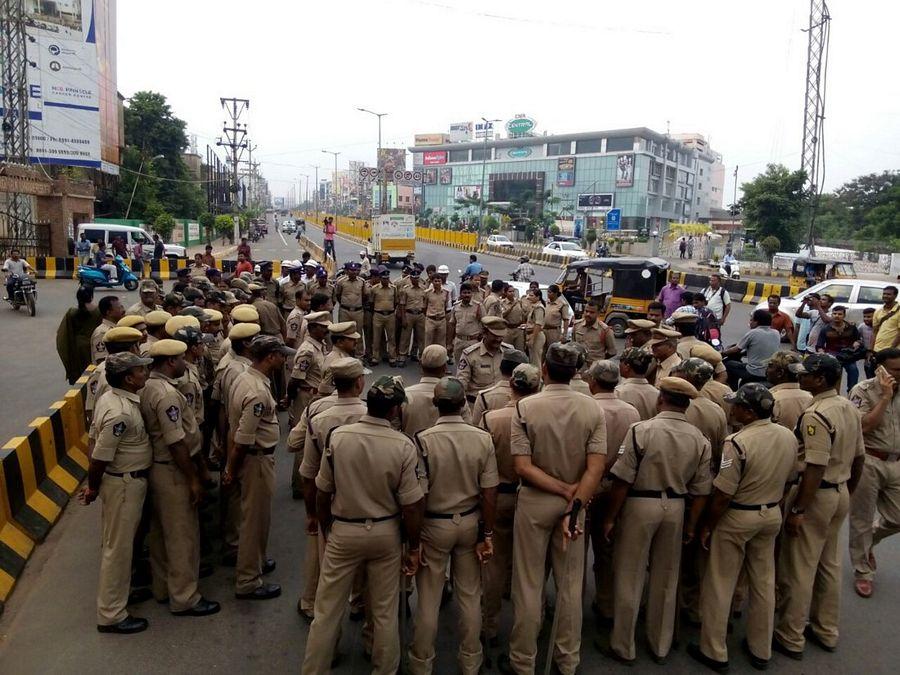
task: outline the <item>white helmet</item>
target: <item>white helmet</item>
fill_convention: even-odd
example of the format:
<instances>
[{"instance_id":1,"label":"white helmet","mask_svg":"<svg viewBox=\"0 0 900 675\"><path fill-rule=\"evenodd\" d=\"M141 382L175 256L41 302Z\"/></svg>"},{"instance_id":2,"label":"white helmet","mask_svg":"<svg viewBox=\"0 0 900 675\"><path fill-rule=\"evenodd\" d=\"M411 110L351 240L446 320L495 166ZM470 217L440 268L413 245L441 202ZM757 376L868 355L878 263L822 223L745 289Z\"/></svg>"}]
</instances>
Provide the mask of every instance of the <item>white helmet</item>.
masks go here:
<instances>
[{"instance_id":1,"label":"white helmet","mask_svg":"<svg viewBox=\"0 0 900 675\"><path fill-rule=\"evenodd\" d=\"M282 260L281 265L282 269L289 270L287 269L292 269L296 266L294 266L294 261L290 260Z\"/></svg>"},{"instance_id":2,"label":"white helmet","mask_svg":"<svg viewBox=\"0 0 900 675\"><path fill-rule=\"evenodd\" d=\"M368 253L364 250L360 250L359 255L362 256L366 256L367 254Z\"/></svg>"},{"instance_id":3,"label":"white helmet","mask_svg":"<svg viewBox=\"0 0 900 675\"><path fill-rule=\"evenodd\" d=\"M440 265L437 269L437 274L449 274L450 272L448 266L444 265Z\"/></svg>"},{"instance_id":4,"label":"white helmet","mask_svg":"<svg viewBox=\"0 0 900 675\"><path fill-rule=\"evenodd\" d=\"M254 273L256 274L260 274L261 272L261 268L259 264L258 264L254 266Z\"/></svg>"}]
</instances>

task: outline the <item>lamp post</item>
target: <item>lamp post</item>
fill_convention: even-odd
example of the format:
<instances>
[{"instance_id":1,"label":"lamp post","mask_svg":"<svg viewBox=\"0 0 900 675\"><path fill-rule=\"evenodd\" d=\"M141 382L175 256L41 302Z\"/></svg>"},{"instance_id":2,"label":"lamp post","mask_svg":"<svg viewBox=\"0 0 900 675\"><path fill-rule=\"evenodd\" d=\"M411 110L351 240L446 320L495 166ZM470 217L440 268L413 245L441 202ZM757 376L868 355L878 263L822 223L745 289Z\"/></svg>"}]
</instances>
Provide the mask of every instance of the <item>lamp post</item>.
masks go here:
<instances>
[{"instance_id":1,"label":"lamp post","mask_svg":"<svg viewBox=\"0 0 900 675\"><path fill-rule=\"evenodd\" d=\"M331 151L323 149L322 152L326 154L330 154L334 156L333 190L334 195L333 198L333 212L336 219L338 214L337 212L338 176L338 156L342 153L334 151Z\"/></svg>"},{"instance_id":2,"label":"lamp post","mask_svg":"<svg viewBox=\"0 0 900 675\"><path fill-rule=\"evenodd\" d=\"M301 190L301 194L303 197L303 209L305 213L307 207L309 194L308 195L308 190L309 174L299 174L300 179L305 178L306 180L306 186L305 190ZM301 189L303 184L301 179L297 181L300 183Z\"/></svg>"},{"instance_id":3,"label":"lamp post","mask_svg":"<svg viewBox=\"0 0 900 675\"><path fill-rule=\"evenodd\" d=\"M479 200L479 214L476 232L476 247L480 246L480 241L483 225L483 213L485 201L485 178L487 151L488 129L495 122L502 121L498 119L488 119L482 116L481 120L485 123L483 133L484 137L482 163L482 167L481 186Z\"/></svg>"},{"instance_id":4,"label":"lamp post","mask_svg":"<svg viewBox=\"0 0 900 675\"><path fill-rule=\"evenodd\" d=\"M125 219L128 219L135 194L137 185L140 178L145 161L143 155L135 179L135 181L126 211ZM158 159L163 159L165 155L159 154L149 159L150 163Z\"/></svg>"},{"instance_id":5,"label":"lamp post","mask_svg":"<svg viewBox=\"0 0 900 675\"><path fill-rule=\"evenodd\" d=\"M318 171L320 167L317 165L306 165L310 168L316 169L315 170L314 196L313 196L315 216L315 220L314 222L318 223L319 215L319 186Z\"/></svg>"},{"instance_id":6,"label":"lamp post","mask_svg":"<svg viewBox=\"0 0 900 675\"><path fill-rule=\"evenodd\" d=\"M358 107L356 110L376 116L378 120L378 153L376 159L376 168L380 159L382 147L382 136L381 119L389 113L378 113L364 108ZM381 214L386 211L386 195L387 177L385 172L382 176L380 194L380 204L379 208Z\"/></svg>"}]
</instances>

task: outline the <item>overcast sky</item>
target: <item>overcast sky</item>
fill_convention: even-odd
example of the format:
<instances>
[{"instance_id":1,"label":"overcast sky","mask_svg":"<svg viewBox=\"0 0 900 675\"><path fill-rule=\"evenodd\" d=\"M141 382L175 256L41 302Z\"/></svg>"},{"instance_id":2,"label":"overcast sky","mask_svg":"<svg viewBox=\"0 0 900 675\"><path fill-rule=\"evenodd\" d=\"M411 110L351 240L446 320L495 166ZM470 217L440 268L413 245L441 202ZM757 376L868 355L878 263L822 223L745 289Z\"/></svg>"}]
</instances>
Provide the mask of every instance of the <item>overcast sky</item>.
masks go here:
<instances>
[{"instance_id":1,"label":"overcast sky","mask_svg":"<svg viewBox=\"0 0 900 675\"><path fill-rule=\"evenodd\" d=\"M775 161L799 169L807 44L807 0L757 0L752 3L717 0L606 2L595 0L330 0L326 2L207 0L118 1L118 87L127 96L146 88L163 93L197 139L201 154L220 135L224 116L219 97L250 98L249 133L274 196L282 196L316 163L322 178L334 167L333 158L321 149L340 151L339 169L352 159L374 163L377 134L376 118L356 111L357 106L384 113L384 146L411 146L414 133L446 132L450 123L527 114L537 119L538 130L559 133L646 126L659 132L701 132L723 156L729 174L739 165L738 183L746 181ZM832 33L826 109L826 190L860 174L898 168L900 164L900 85L895 73L900 5L882 0L831 0ZM731 201L732 178L726 182L726 204Z\"/></svg>"}]
</instances>

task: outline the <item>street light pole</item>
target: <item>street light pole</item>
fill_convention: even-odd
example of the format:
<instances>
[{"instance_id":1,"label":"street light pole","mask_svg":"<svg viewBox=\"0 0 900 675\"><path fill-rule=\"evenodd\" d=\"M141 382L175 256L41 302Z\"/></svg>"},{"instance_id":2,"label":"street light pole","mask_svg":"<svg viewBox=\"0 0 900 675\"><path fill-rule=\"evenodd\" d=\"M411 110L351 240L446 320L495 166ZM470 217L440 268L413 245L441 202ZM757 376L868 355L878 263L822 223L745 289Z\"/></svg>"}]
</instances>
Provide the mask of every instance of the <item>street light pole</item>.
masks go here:
<instances>
[{"instance_id":1,"label":"street light pole","mask_svg":"<svg viewBox=\"0 0 900 675\"><path fill-rule=\"evenodd\" d=\"M126 211L125 219L128 219L135 194L137 185L142 173L144 162L144 158L142 157L138 172L135 177L135 181ZM158 159L163 159L165 155L159 154L149 160L150 163Z\"/></svg>"},{"instance_id":2,"label":"street light pole","mask_svg":"<svg viewBox=\"0 0 900 675\"><path fill-rule=\"evenodd\" d=\"M331 151L323 149L322 152L326 154L330 154L334 156L333 190L333 211L335 218L337 218L338 212L337 198L338 192L338 156L342 153L334 151Z\"/></svg>"},{"instance_id":3,"label":"street light pole","mask_svg":"<svg viewBox=\"0 0 900 675\"><path fill-rule=\"evenodd\" d=\"M358 111L364 112L376 116L378 120L378 151L376 161L376 168L381 157L382 151L382 132L381 119L389 113L379 113L363 108L357 108ZM382 214L386 211L386 199L387 177L385 172L382 176L380 194L380 205L379 209Z\"/></svg>"},{"instance_id":4,"label":"street light pole","mask_svg":"<svg viewBox=\"0 0 900 675\"><path fill-rule=\"evenodd\" d=\"M483 116L482 119L484 123L483 135L484 139L483 147L482 166L481 186L479 198L479 213L478 222L476 230L476 247L480 246L480 242L483 225L483 215L485 200L485 179L487 151L488 127L502 120L496 119L489 120Z\"/></svg>"}]
</instances>

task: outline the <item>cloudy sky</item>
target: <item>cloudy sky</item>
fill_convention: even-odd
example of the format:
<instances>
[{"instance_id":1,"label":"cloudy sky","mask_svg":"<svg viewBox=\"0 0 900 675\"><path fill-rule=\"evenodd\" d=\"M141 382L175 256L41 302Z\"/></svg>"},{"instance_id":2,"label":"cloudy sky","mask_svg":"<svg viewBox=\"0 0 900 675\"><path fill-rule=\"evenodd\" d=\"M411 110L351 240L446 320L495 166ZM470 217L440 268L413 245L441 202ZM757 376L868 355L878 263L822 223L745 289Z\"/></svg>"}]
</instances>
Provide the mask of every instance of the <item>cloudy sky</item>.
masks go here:
<instances>
[{"instance_id":1,"label":"cloudy sky","mask_svg":"<svg viewBox=\"0 0 900 675\"><path fill-rule=\"evenodd\" d=\"M377 132L375 118L356 111L360 106L384 113L384 146L411 146L414 133L447 131L449 123L527 114L537 119L539 131L558 133L645 126L660 132L702 132L724 157L729 173L739 164L739 183L762 171L768 161L799 168L804 96L807 0L758 0L752 3L717 0L602 2L595 0L331 0L327 2L208 0L119 0L118 5L118 84L126 97L144 88L162 92L198 140L201 154L220 135L224 117L219 97L250 98L249 133L274 195L283 195L318 163L321 177L333 167L333 158L321 149L340 151L339 168L351 160L374 162ZM826 190L861 174L900 166L900 83L891 71L896 61L900 5L879 0L831 0L832 33L826 109Z\"/></svg>"}]
</instances>

